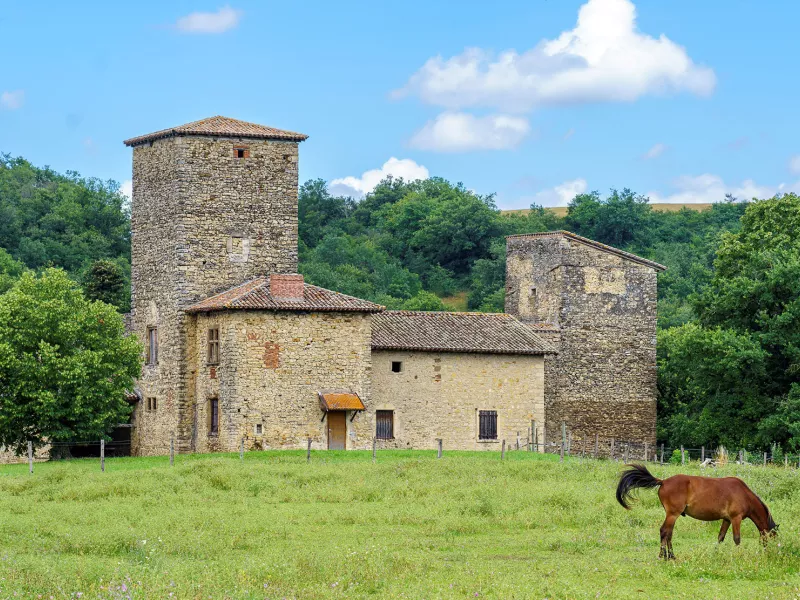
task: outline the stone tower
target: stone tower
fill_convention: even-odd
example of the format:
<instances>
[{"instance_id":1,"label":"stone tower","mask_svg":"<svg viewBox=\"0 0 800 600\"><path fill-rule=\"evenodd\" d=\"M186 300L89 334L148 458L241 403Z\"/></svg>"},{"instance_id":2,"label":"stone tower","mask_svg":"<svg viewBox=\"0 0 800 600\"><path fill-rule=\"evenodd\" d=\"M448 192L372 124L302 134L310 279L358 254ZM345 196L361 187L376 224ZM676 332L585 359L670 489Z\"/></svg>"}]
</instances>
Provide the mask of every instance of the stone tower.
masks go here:
<instances>
[{"instance_id":1,"label":"stone tower","mask_svg":"<svg viewBox=\"0 0 800 600\"><path fill-rule=\"evenodd\" d=\"M596 434L607 449L610 441L654 444L656 419L656 332L657 272L666 269L662 265L565 231L511 236L507 238L506 311L534 327L540 335L555 345L559 353L545 358L545 415L547 441L560 441L562 421L578 437L594 440Z\"/></svg>"},{"instance_id":2,"label":"stone tower","mask_svg":"<svg viewBox=\"0 0 800 600\"><path fill-rule=\"evenodd\" d=\"M298 143L306 139L305 135L218 116L126 140L125 144L133 148L132 241L132 329L148 347L146 364L138 385L142 398L135 410L132 451L136 454L164 454L174 434L178 452L191 450L194 409L187 405L187 319L184 309L204 298L248 280L271 273L293 273L297 271L298 232L297 209L298 171Z\"/></svg>"}]
</instances>

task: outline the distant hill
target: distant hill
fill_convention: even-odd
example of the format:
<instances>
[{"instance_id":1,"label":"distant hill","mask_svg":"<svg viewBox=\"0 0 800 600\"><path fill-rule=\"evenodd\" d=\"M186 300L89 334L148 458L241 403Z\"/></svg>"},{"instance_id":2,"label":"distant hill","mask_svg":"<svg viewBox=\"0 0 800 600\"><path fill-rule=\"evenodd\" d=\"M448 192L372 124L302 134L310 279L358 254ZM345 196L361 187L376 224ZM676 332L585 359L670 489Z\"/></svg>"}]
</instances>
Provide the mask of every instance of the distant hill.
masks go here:
<instances>
[{"instance_id":1,"label":"distant hill","mask_svg":"<svg viewBox=\"0 0 800 600\"><path fill-rule=\"evenodd\" d=\"M710 209L713 203L690 203L686 204L664 203L651 203L652 210L663 212L675 212L685 208L692 210L702 211ZM567 207L549 207L545 209L559 217L564 217L567 213ZM522 214L527 214L530 209L518 209L514 210L507 210L501 211L505 214L517 213Z\"/></svg>"}]
</instances>

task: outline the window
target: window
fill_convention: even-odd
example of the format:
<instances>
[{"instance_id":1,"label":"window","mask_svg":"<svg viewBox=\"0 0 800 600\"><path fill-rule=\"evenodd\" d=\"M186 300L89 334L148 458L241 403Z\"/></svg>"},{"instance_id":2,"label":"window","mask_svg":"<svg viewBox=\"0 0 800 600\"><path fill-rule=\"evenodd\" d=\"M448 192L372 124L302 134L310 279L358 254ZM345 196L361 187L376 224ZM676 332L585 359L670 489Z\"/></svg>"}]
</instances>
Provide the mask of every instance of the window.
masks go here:
<instances>
[{"instance_id":1,"label":"window","mask_svg":"<svg viewBox=\"0 0 800 600\"><path fill-rule=\"evenodd\" d=\"M263 427L262 424L258 423L260 424L256 424L254 430L255 435L262 435L263 431Z\"/></svg>"},{"instance_id":2,"label":"window","mask_svg":"<svg viewBox=\"0 0 800 600\"><path fill-rule=\"evenodd\" d=\"M207 356L207 363L210 365L215 365L219 364L219 328L210 328L208 331Z\"/></svg>"},{"instance_id":3,"label":"window","mask_svg":"<svg viewBox=\"0 0 800 600\"><path fill-rule=\"evenodd\" d=\"M249 152L248 148L244 147L234 147L234 157L239 159L244 158L249 158Z\"/></svg>"},{"instance_id":4,"label":"window","mask_svg":"<svg viewBox=\"0 0 800 600\"><path fill-rule=\"evenodd\" d=\"M479 440L497 440L497 411L479 411Z\"/></svg>"},{"instance_id":5,"label":"window","mask_svg":"<svg viewBox=\"0 0 800 600\"><path fill-rule=\"evenodd\" d=\"M155 397L148 397L146 401L146 408L148 412L157 410L157 401Z\"/></svg>"},{"instance_id":6,"label":"window","mask_svg":"<svg viewBox=\"0 0 800 600\"><path fill-rule=\"evenodd\" d=\"M393 411L389 410L378 410L376 413L376 438L378 439L389 440L394 438L393 431Z\"/></svg>"},{"instance_id":7,"label":"window","mask_svg":"<svg viewBox=\"0 0 800 600\"><path fill-rule=\"evenodd\" d=\"M218 399L214 398L209 400L209 435L217 435L219 430L219 404Z\"/></svg>"},{"instance_id":8,"label":"window","mask_svg":"<svg viewBox=\"0 0 800 600\"><path fill-rule=\"evenodd\" d=\"M398 373L402 371L402 362L398 361L392 361L391 366L391 371L395 373Z\"/></svg>"},{"instance_id":9,"label":"window","mask_svg":"<svg viewBox=\"0 0 800 600\"><path fill-rule=\"evenodd\" d=\"M151 365L156 365L158 362L158 335L156 327L148 327L147 332L146 360L146 364Z\"/></svg>"}]
</instances>

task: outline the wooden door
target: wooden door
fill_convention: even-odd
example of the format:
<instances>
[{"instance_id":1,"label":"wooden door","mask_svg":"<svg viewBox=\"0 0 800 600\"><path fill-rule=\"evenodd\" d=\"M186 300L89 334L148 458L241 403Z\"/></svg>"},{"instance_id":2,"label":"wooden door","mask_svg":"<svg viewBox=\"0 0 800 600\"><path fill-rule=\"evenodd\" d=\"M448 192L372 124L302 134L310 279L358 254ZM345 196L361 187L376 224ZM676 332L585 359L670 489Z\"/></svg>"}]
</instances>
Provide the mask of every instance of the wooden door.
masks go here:
<instances>
[{"instance_id":1,"label":"wooden door","mask_svg":"<svg viewBox=\"0 0 800 600\"><path fill-rule=\"evenodd\" d=\"M332 411L327 414L328 432L328 448L332 450L344 450L346 443L346 411Z\"/></svg>"}]
</instances>

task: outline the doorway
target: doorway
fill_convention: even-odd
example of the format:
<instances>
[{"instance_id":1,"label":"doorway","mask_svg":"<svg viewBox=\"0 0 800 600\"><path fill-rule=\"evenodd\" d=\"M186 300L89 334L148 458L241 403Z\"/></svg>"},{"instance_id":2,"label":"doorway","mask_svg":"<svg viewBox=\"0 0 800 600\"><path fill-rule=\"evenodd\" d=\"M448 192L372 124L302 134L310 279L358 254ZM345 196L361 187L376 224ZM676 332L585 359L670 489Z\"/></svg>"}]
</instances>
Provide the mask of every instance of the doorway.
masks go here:
<instances>
[{"instance_id":1,"label":"doorway","mask_svg":"<svg viewBox=\"0 0 800 600\"><path fill-rule=\"evenodd\" d=\"M346 411L331 411L327 413L328 433L328 450L344 450L346 445Z\"/></svg>"}]
</instances>

